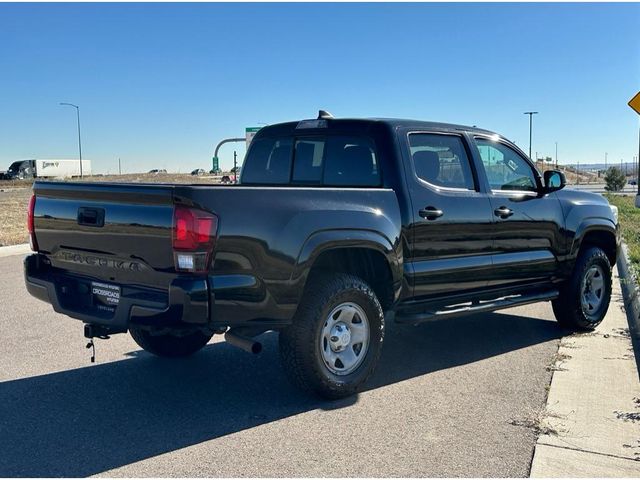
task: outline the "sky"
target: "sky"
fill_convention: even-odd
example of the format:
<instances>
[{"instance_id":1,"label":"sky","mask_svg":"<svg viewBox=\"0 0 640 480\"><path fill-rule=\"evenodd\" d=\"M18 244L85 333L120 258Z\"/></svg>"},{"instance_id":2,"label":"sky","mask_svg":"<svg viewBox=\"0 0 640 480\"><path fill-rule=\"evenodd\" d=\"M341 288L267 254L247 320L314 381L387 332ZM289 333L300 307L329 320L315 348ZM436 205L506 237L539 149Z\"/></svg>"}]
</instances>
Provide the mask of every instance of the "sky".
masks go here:
<instances>
[{"instance_id":1,"label":"sky","mask_svg":"<svg viewBox=\"0 0 640 480\"><path fill-rule=\"evenodd\" d=\"M529 123L524 111L538 111L533 124L533 156L554 156L557 141L559 163L603 163L606 151L609 162L630 161L638 152L639 116L626 105L640 87L640 4L174 4L0 4L0 171L15 160L30 158L78 158L75 109L59 105L60 101L80 105L83 158L92 160L94 173L115 173L121 157L123 172L142 172L156 167L182 173L197 168L210 169L214 146L223 138L244 136L245 127L316 117L318 109L327 109L336 117L400 117L474 125L498 132L529 151ZM220 151L221 167L231 167L234 147L242 159L244 143L224 145Z\"/></svg>"}]
</instances>

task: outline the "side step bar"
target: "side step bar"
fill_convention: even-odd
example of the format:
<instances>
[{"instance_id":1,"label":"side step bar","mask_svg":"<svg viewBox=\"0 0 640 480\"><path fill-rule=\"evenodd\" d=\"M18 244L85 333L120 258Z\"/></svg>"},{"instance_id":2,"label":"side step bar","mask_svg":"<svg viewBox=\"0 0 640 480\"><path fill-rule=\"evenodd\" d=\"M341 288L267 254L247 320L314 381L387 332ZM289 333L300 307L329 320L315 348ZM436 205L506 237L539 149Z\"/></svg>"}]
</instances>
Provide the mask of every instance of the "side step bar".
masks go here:
<instances>
[{"instance_id":1,"label":"side step bar","mask_svg":"<svg viewBox=\"0 0 640 480\"><path fill-rule=\"evenodd\" d=\"M427 310L422 312L406 314L396 313L395 318L395 322L403 324L412 324L416 325L425 322L435 320L445 319L485 312L489 312L543 301L549 301L557 298L559 294L559 290L548 290L548 291L526 294L506 296L486 301L475 301L454 305L438 307L432 310Z\"/></svg>"}]
</instances>

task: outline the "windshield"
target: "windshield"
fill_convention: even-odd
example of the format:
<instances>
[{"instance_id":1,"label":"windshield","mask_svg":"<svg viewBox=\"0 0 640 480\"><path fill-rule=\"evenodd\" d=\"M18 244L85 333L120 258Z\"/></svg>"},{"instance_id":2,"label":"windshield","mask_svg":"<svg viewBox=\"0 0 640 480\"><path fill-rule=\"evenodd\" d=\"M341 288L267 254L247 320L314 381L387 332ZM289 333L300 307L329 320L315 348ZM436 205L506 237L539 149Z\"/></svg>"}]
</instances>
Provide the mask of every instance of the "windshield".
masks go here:
<instances>
[{"instance_id":1,"label":"windshield","mask_svg":"<svg viewBox=\"0 0 640 480\"><path fill-rule=\"evenodd\" d=\"M23 162L22 161L19 161L12 163L7 171L10 172L17 172L20 168Z\"/></svg>"}]
</instances>

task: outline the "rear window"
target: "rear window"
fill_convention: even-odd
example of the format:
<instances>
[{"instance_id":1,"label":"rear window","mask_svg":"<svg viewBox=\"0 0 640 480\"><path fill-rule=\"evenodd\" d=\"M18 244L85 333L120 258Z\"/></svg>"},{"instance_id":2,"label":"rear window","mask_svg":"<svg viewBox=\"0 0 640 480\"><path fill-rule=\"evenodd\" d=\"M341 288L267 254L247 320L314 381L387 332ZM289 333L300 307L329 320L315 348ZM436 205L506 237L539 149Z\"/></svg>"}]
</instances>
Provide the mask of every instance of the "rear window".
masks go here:
<instances>
[{"instance_id":1,"label":"rear window","mask_svg":"<svg viewBox=\"0 0 640 480\"><path fill-rule=\"evenodd\" d=\"M310 184L317 184L321 183L323 172L323 162L325 142L324 139L297 139L295 146L294 164L293 179L293 183Z\"/></svg>"},{"instance_id":2,"label":"rear window","mask_svg":"<svg viewBox=\"0 0 640 480\"><path fill-rule=\"evenodd\" d=\"M326 146L325 165L323 180L324 185L331 186L379 186L381 182L379 165L372 142L368 139L361 137L328 137Z\"/></svg>"},{"instance_id":3,"label":"rear window","mask_svg":"<svg viewBox=\"0 0 640 480\"><path fill-rule=\"evenodd\" d=\"M269 185L280 184L330 186L380 186L381 182L380 168L373 143L369 138L352 136L319 136L315 137L299 137L294 140L266 138L255 140L249 151L243 169L242 184L264 184Z\"/></svg>"},{"instance_id":4,"label":"rear window","mask_svg":"<svg viewBox=\"0 0 640 480\"><path fill-rule=\"evenodd\" d=\"M253 141L242 169L242 183L253 184L260 184L277 185L288 184L291 169L292 153L292 140L288 138L275 139L269 138L262 138Z\"/></svg>"}]
</instances>

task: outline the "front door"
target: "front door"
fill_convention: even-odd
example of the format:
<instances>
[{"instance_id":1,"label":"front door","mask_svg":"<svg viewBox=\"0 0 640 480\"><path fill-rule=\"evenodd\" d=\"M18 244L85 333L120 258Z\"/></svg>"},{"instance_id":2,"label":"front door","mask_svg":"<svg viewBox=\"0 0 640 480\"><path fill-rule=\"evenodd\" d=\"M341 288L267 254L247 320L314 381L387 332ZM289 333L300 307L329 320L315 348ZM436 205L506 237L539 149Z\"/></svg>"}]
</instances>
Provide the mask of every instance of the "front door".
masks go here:
<instances>
[{"instance_id":1,"label":"front door","mask_svg":"<svg viewBox=\"0 0 640 480\"><path fill-rule=\"evenodd\" d=\"M405 262L406 274L414 288L415 300L426 299L432 295L453 294L467 290L485 287L488 283L491 270L492 232L492 211L488 194L479 185L466 136L456 133L420 132L408 132L405 153L405 170L413 212L413 219L409 234L410 243Z\"/></svg>"},{"instance_id":2,"label":"front door","mask_svg":"<svg viewBox=\"0 0 640 480\"><path fill-rule=\"evenodd\" d=\"M557 270L557 256L563 241L562 235L564 220L560 204L555 193L541 194L542 188L540 177L534 167L524 156L507 143L489 137L479 136L474 139L491 190L490 199L494 225L494 240L493 271L489 285L496 285L524 283L550 280Z\"/></svg>"}]
</instances>

